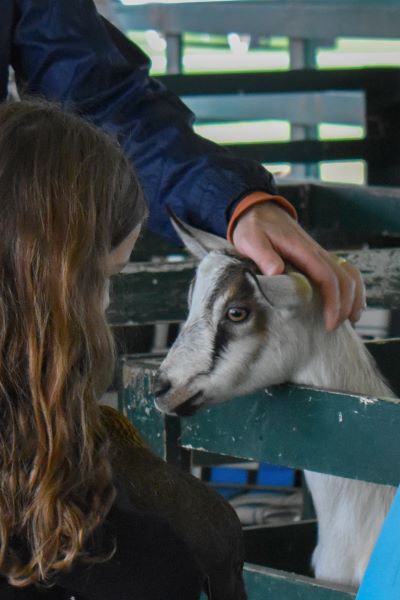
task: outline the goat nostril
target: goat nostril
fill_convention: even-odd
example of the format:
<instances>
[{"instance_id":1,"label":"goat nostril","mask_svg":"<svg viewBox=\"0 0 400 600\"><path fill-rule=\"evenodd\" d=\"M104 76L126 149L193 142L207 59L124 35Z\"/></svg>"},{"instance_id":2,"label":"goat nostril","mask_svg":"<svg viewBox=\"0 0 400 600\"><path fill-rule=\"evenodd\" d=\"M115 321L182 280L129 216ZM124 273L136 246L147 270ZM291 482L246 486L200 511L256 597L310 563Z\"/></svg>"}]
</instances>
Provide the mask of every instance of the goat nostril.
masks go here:
<instances>
[{"instance_id":1,"label":"goat nostril","mask_svg":"<svg viewBox=\"0 0 400 600\"><path fill-rule=\"evenodd\" d=\"M165 394L169 391L171 387L171 383L170 380L164 377L158 376L155 382L153 389L153 394L157 397L161 396Z\"/></svg>"}]
</instances>

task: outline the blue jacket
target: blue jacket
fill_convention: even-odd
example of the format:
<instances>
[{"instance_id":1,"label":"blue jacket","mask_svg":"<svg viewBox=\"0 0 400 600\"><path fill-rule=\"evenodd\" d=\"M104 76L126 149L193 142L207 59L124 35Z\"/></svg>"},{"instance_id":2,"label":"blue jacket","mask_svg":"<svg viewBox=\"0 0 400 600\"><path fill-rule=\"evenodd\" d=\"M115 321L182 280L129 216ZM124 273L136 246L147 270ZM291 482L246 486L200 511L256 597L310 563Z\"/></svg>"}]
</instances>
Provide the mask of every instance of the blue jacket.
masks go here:
<instances>
[{"instance_id":1,"label":"blue jacket","mask_svg":"<svg viewBox=\"0 0 400 600\"><path fill-rule=\"evenodd\" d=\"M164 207L168 205L188 223L225 236L227 221L234 207L241 198L249 192L257 190L276 193L272 177L260 164L252 161L239 159L225 149L194 134L192 127L194 116L180 100L157 81L149 76L149 59L143 52L97 13L91 0L0 0L0 99L5 99L8 65L12 65L27 94L37 94L62 103L65 107L77 110L88 119L116 135L135 166L150 205L149 229L176 240Z\"/></svg>"}]
</instances>

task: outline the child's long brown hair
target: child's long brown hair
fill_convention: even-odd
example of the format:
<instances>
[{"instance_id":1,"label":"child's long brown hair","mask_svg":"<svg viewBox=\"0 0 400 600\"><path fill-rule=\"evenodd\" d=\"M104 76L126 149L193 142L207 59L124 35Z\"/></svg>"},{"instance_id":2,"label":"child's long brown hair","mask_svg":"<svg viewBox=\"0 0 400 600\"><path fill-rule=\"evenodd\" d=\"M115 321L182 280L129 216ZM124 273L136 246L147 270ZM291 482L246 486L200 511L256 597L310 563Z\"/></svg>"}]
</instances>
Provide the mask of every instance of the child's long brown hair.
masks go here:
<instances>
[{"instance_id":1,"label":"child's long brown hair","mask_svg":"<svg viewBox=\"0 0 400 600\"><path fill-rule=\"evenodd\" d=\"M13 585L22 586L38 581L49 582L57 571L69 568L74 560L84 552L85 540L106 515L114 496L106 439L101 424L96 401L110 381L113 367L113 344L102 307L106 281L105 260L111 249L116 246L143 220L146 210L142 194L130 165L115 142L96 128L50 104L24 101L0 106L0 571Z\"/></svg>"}]
</instances>

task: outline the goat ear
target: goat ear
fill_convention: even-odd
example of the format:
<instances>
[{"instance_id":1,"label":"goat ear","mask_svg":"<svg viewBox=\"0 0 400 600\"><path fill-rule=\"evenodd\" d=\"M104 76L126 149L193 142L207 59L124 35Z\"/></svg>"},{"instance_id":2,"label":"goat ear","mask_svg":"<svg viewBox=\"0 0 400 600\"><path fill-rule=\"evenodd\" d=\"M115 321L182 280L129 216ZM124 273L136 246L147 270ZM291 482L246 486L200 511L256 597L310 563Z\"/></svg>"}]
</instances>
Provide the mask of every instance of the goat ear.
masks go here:
<instances>
[{"instance_id":1,"label":"goat ear","mask_svg":"<svg viewBox=\"0 0 400 600\"><path fill-rule=\"evenodd\" d=\"M212 250L220 250L231 249L233 248L226 239L217 236L203 231L189 225L180 220L169 208L168 211L173 227L189 252L195 257L201 260Z\"/></svg>"},{"instance_id":2,"label":"goat ear","mask_svg":"<svg viewBox=\"0 0 400 600\"><path fill-rule=\"evenodd\" d=\"M257 276L258 284L263 295L271 306L277 308L294 308L306 304L311 301L313 292L312 287L308 279L304 275L295 272L285 275L269 276L261 275Z\"/></svg>"}]
</instances>

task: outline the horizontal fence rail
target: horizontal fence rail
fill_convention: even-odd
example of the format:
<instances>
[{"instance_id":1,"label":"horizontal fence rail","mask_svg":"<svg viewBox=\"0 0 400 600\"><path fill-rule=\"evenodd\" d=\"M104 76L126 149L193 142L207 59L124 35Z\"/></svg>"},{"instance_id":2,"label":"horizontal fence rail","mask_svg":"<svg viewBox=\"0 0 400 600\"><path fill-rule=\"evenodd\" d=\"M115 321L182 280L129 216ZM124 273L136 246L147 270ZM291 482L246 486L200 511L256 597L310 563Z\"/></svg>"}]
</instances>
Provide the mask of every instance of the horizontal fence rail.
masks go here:
<instances>
[{"instance_id":1,"label":"horizontal fence rail","mask_svg":"<svg viewBox=\"0 0 400 600\"><path fill-rule=\"evenodd\" d=\"M325 70L303 69L284 72L228 73L184 75L177 74L161 76L157 78L172 91L181 96L189 95L200 96L206 94L244 94L309 92L363 90L374 98L372 108L378 108L393 103L398 96L400 77L400 67L390 67L374 68L358 68L346 70Z\"/></svg>"},{"instance_id":2,"label":"horizontal fence rail","mask_svg":"<svg viewBox=\"0 0 400 600\"><path fill-rule=\"evenodd\" d=\"M280 386L233 400L227 403L211 407L190 418L182 419L180 442L185 448L216 452L240 458L326 473L376 483L396 485L400 482L400 447L397 434L400 430L400 401L396 401L330 392L294 386Z\"/></svg>"},{"instance_id":3,"label":"horizontal fence rail","mask_svg":"<svg viewBox=\"0 0 400 600\"><path fill-rule=\"evenodd\" d=\"M111 325L124 325L165 321L171 322L184 320L187 313L187 292L190 282L194 275L196 263L192 261L164 264L132 263L129 269L129 273L118 276L113 284L112 301L107 313ZM393 308L400 308L400 249L363 250L341 254L358 266L362 273L366 284L368 305L372 307Z\"/></svg>"},{"instance_id":4,"label":"horizontal fence rail","mask_svg":"<svg viewBox=\"0 0 400 600\"><path fill-rule=\"evenodd\" d=\"M365 126L365 108L364 95L358 91L328 92L292 93L279 93L237 94L233 95L223 94L215 95L207 94L182 96L182 101L196 114L196 123L207 122L241 121L252 120L284 120L309 126L317 125L323 122Z\"/></svg>"},{"instance_id":5,"label":"horizontal fence rail","mask_svg":"<svg viewBox=\"0 0 400 600\"><path fill-rule=\"evenodd\" d=\"M207 120L207 109L211 120L223 113L223 96L227 99L227 114L234 119L249 115L251 107L255 108L257 118L282 118L291 122L293 126L312 127L319 122L317 118L326 118L331 122L340 122L342 115L344 123L350 116L349 110L354 118L354 124L365 123L364 139L354 140L323 141L301 139L297 141L225 144L227 148L240 156L264 163L290 162L300 164L339 160L364 160L368 165L367 177L370 184L379 185L399 185L399 173L400 142L391 132L399 129L400 121L398 110L400 82L400 69L394 68L379 68L336 70L297 69L287 72L227 73L188 75L177 74L166 75L159 78L168 88L183 98L188 98L195 112L200 109L201 120ZM351 98L351 104L344 98L336 104L336 108L332 111L332 102L329 98L329 92L337 95L340 89L344 93L363 93L363 98ZM271 94L262 114L262 100L256 97ZM305 111L306 107L316 103L318 98L319 110ZM287 95L277 104L272 97L277 94ZM219 102L211 99L213 95L222 98ZM239 100L235 117L235 97ZM300 100L303 93L303 101L295 103L295 97ZM306 112L315 118L304 116ZM251 95L247 105L247 94ZM289 94L294 94L293 98L289 99Z\"/></svg>"},{"instance_id":6,"label":"horizontal fence rail","mask_svg":"<svg viewBox=\"0 0 400 600\"><path fill-rule=\"evenodd\" d=\"M354 600L355 594L350 591L332 586L325 585L309 577L304 577L291 573L279 571L256 565L245 564L244 578L249 600Z\"/></svg>"},{"instance_id":7,"label":"horizontal fence rail","mask_svg":"<svg viewBox=\"0 0 400 600\"><path fill-rule=\"evenodd\" d=\"M297 211L300 223L320 244L329 249L358 248L366 245L373 248L381 247L400 246L400 189L391 187L377 187L367 186L312 183L290 183L283 179L278 184L279 192L293 203ZM139 240L135 248L134 257L137 262L157 259L159 261L169 255L182 255L182 249L174 245L157 235L146 232Z\"/></svg>"},{"instance_id":8,"label":"horizontal fence rail","mask_svg":"<svg viewBox=\"0 0 400 600\"><path fill-rule=\"evenodd\" d=\"M140 30L154 29L170 34L179 34L185 32L220 34L232 32L271 36L286 36L295 38L318 39L331 39L338 36L373 37L398 37L400 25L400 5L394 0L349 0L345 1L329 0L270 0L266 2L254 1L206 2L136 5L115 7L120 20L125 29Z\"/></svg>"},{"instance_id":9,"label":"horizontal fence rail","mask_svg":"<svg viewBox=\"0 0 400 600\"><path fill-rule=\"evenodd\" d=\"M400 428L400 400L363 396L289 385L276 386L202 410L193 417L179 419L162 415L155 409L152 391L153 380L161 358L138 356L134 358L126 357L121 365L120 406L139 429L155 451L164 456L168 454L168 441L187 449L233 456L237 458L317 471L378 483L397 485L400 480L400 446L397 441ZM371 342L367 345L379 364L385 365L387 379L400 391L397 357L400 353L400 339ZM388 366L388 356L393 358Z\"/></svg>"}]
</instances>

